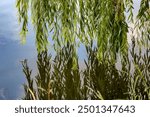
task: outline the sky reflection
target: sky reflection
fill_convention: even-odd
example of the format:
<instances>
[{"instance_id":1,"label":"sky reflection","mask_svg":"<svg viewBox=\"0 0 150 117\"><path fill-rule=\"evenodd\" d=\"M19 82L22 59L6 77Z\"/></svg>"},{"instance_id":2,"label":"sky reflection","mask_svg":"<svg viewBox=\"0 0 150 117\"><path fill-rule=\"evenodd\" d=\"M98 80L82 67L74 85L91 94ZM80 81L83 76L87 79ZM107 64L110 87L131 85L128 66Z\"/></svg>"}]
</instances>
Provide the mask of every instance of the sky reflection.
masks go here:
<instances>
[{"instance_id":1,"label":"sky reflection","mask_svg":"<svg viewBox=\"0 0 150 117\"><path fill-rule=\"evenodd\" d=\"M25 58L29 60L31 66L32 66L33 69L35 65L36 56L37 54L36 52L34 36L34 32L32 29L30 23L29 26L29 33L27 36L27 41L25 45L20 44L19 33L19 28L17 18L17 13L15 7L15 0L1 0L0 5L0 99L19 99L23 93L22 85L25 81L24 75L22 72L22 66L20 62L21 60L25 59ZM85 49L84 50L81 46L78 51L79 51L79 55L82 60L84 59ZM139 6L139 1L141 0L134 0L135 2L134 10L134 14L136 14L138 10Z\"/></svg>"},{"instance_id":2,"label":"sky reflection","mask_svg":"<svg viewBox=\"0 0 150 117\"><path fill-rule=\"evenodd\" d=\"M33 62L36 57L36 53L34 41L34 36L33 32L30 27L29 32L30 32L27 37L27 43L24 45L23 46L20 42L19 35L19 28L17 18L17 13L15 7L15 0L2 0L0 4L0 29L0 99L15 99L19 98L22 94L22 85L25 81L24 75L22 72L22 67L20 61L26 58Z\"/></svg>"}]
</instances>

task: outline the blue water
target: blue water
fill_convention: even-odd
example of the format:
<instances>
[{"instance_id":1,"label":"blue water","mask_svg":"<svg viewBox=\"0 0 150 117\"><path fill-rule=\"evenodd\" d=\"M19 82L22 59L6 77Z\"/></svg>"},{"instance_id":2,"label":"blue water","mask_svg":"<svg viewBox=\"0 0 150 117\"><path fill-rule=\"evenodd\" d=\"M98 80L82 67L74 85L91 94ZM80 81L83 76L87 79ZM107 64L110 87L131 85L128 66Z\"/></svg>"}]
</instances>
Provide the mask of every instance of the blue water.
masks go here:
<instances>
[{"instance_id":1,"label":"blue water","mask_svg":"<svg viewBox=\"0 0 150 117\"><path fill-rule=\"evenodd\" d=\"M1 0L0 3L0 99L20 99L23 94L23 89L22 85L25 81L25 77L22 71L22 66L20 62L22 60L26 58L27 60L28 58L30 63L34 63L34 60L36 56L35 43L33 37L34 39L34 35L29 24L30 32L27 37L27 41L25 45L23 45L20 43L19 34L19 27L17 19L17 11L15 8L15 0Z\"/></svg>"},{"instance_id":2,"label":"blue water","mask_svg":"<svg viewBox=\"0 0 150 117\"><path fill-rule=\"evenodd\" d=\"M23 95L23 86L22 84L26 82L25 79L25 77L22 71L22 66L20 62L21 61L25 59L28 59L30 67L34 70L35 68L36 55L37 55L35 44L34 31L33 32L32 27L29 23L29 33L27 36L27 41L25 45L22 45L20 42L19 34L20 28L18 24L17 15L17 11L15 7L15 0L1 0L0 3L0 99L21 99L21 98ZM82 47L80 47L78 51L79 51L80 60L82 59L83 61L85 54L85 49ZM138 8L140 8L136 6L139 6L139 0L138 2L135 0L135 8L134 13L137 13Z\"/></svg>"},{"instance_id":3,"label":"blue water","mask_svg":"<svg viewBox=\"0 0 150 117\"><path fill-rule=\"evenodd\" d=\"M18 24L17 14L17 10L15 7L15 0L2 0L0 3L0 99L21 99L21 98L23 95L23 83L25 83L26 82L25 77L22 71L22 66L20 61L25 60L23 59L28 59L30 67L33 69L33 72L36 68L36 59L37 54L35 44L35 40L33 28L29 23L29 33L27 36L27 40L25 44L23 46L21 43L19 36L20 27ZM78 51L80 51L80 55L84 55L85 51L86 50L81 47ZM80 59L83 59L83 56L80 56Z\"/></svg>"}]
</instances>

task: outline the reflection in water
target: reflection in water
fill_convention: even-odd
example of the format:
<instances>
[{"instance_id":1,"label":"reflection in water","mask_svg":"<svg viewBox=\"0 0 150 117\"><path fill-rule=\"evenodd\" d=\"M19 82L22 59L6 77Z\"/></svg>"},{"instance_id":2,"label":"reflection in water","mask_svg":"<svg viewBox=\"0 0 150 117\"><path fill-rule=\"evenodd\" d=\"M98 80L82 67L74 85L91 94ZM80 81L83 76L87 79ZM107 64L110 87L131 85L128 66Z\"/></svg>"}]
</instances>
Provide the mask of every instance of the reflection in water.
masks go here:
<instances>
[{"instance_id":1,"label":"reflection in water","mask_svg":"<svg viewBox=\"0 0 150 117\"><path fill-rule=\"evenodd\" d=\"M5 89L1 88L3 89L0 89L0 100L2 100L6 99L5 95L4 92L5 94Z\"/></svg>"},{"instance_id":2,"label":"reflection in water","mask_svg":"<svg viewBox=\"0 0 150 117\"><path fill-rule=\"evenodd\" d=\"M25 58L30 59L30 63L34 60L36 51L35 50L35 44L34 39L28 39L30 38L34 38L32 31L29 23L29 29L31 33L28 36L27 42L26 45L22 45L20 44L19 33L19 29L17 17L17 12L15 8L15 0L1 0L0 3L0 99L17 99L21 98L23 93L23 89L22 85L25 81L23 78L22 67L20 61Z\"/></svg>"},{"instance_id":3,"label":"reflection in water","mask_svg":"<svg viewBox=\"0 0 150 117\"><path fill-rule=\"evenodd\" d=\"M36 86L34 90L33 86L33 79L31 79L31 71L30 71L26 61L27 60L23 61L23 70L26 76L28 83L24 88L25 90L25 98L23 99L41 99L45 100L50 99L82 99L82 95L81 90L82 90L81 83L79 68L78 64L77 57L73 56L75 55L75 48L73 44L66 44L68 45L64 46L60 52L59 51L52 62L52 57L47 55L47 52L42 52L38 54L38 58L37 63L38 72L36 76L35 75L35 80Z\"/></svg>"},{"instance_id":4,"label":"reflection in water","mask_svg":"<svg viewBox=\"0 0 150 117\"><path fill-rule=\"evenodd\" d=\"M141 62L138 64L139 58L135 57L136 63L140 66L134 74L134 76L130 76L126 73L129 69L130 62L128 61L125 62L122 69L126 72L121 72L121 73L114 68L112 72L108 65L108 61L104 61L104 63L99 65L96 60L91 59L94 55L89 53L94 53L95 51L88 52L88 58L85 63L86 66L84 70L79 69L79 61L77 57L74 58L72 54L73 49L66 49L68 48L73 48L69 46L64 48L62 52L58 53L54 60L46 54L47 52L40 53L38 56L37 67L38 65L39 72L36 78L37 85L35 85L39 87L32 86L32 80L28 81L31 85L28 87L31 89L29 93L29 90L27 86L25 90L27 94L24 99L31 99L35 98L44 99L85 99L90 98L94 99L96 94L100 98L99 92L102 94L103 98L108 99L108 96L115 98L124 98L117 95L114 91L114 96L110 93L108 89L112 87L111 82L102 81L104 78L108 79L108 74L115 74L114 77L119 78L123 76L125 78L132 77L134 83L134 78L139 75L139 71L143 72L145 78L149 77L150 70L148 72L149 66L149 56L144 56L147 58L142 58L145 62L146 63ZM29 32L32 33L28 35L27 43L24 46L20 45L19 38L18 33L19 35L19 30L16 11L15 8L15 0L1 0L0 5L0 99L16 99L21 98L23 94L22 85L25 81L22 71L22 67L19 61L23 60L25 58L29 59L29 64L34 68L35 55L36 51L33 33L31 29L29 23ZM134 89L129 89L130 93L137 92L132 96L136 97L141 94L138 88ZM150 81L146 79L147 82L142 82L142 91L145 86L149 86L149 82ZM80 53L82 53L78 56L83 58L84 51L83 53L83 48L79 48ZM122 93L122 87L115 87ZM109 68L105 71L101 71L103 67ZM135 5L135 12L139 8ZM24 70L27 70L27 64L26 64ZM105 73L103 78L101 73ZM105 86L102 85L102 82L104 82ZM73 63L77 63L74 67ZM33 88L37 89L33 92ZM102 77L102 80L97 78ZM138 84L135 86L138 87L140 83ZM147 88L146 92L150 91ZM37 93L34 98L35 92ZM133 84L127 84L130 86ZM29 74L29 71L26 73ZM109 71L107 74L107 70ZM109 87L107 87L109 83ZM111 66L114 67L114 65ZM91 89L88 88L91 87Z\"/></svg>"},{"instance_id":5,"label":"reflection in water","mask_svg":"<svg viewBox=\"0 0 150 117\"><path fill-rule=\"evenodd\" d=\"M59 99L71 100L76 99L110 99L108 100L115 99L150 99L150 78L149 80L150 72L149 70L150 66L150 60L148 48L146 49L146 53L142 56L141 52L135 54L135 46L133 41L132 45L132 49L130 51L131 59L134 64L134 71L131 71L131 67L132 65L128 55L123 58L121 62L122 66L123 67L119 70L115 67L115 63L107 57L101 62L96 58L97 52L97 47L93 47L93 45L86 47L87 56L87 60L85 60L85 69L80 69L77 55L74 44L69 43L63 47L60 51L57 52L54 59L48 55L48 52L42 52L38 54L37 66L38 70L37 75L32 80L31 75L31 71L29 68L26 60L22 62L23 66L23 70L25 74L28 83L24 85L25 93L24 99L38 99L42 100Z\"/></svg>"},{"instance_id":6,"label":"reflection in water","mask_svg":"<svg viewBox=\"0 0 150 117\"><path fill-rule=\"evenodd\" d=\"M31 78L31 71L29 68L26 60L22 62L23 66L23 70L25 74L28 83L24 85L25 95L24 99L69 99L130 99L134 100L139 99L150 99L150 89L149 68L150 62L148 45L146 49L146 52L143 57L139 48L139 52L135 53L135 44L133 39L131 48L128 55L127 40L127 34L128 28L127 23L124 16L124 4L119 1L114 4L108 3L109 5L114 7L109 7L106 12L104 8L99 6L97 10L88 2L85 6L84 11L82 8L82 4L78 4L81 8L81 12L74 12L74 9L69 9L75 6L77 11L78 9L72 0L73 5L68 2L67 5L69 10L63 9L65 2L59 1L62 7L55 7L55 1L52 8L48 1L36 2L32 2L32 7L31 11L33 16L33 21L36 31L37 49L39 53L37 63L38 72L34 79ZM77 48L71 43L67 43L70 39L75 43L76 37L82 40L95 39L96 37L98 46L96 47L91 46L87 45L91 42L85 44L87 53L87 60L85 60L85 68L80 70L77 54L75 50ZM51 32L54 32L53 38L57 43L55 47L59 46L63 47L59 52L58 50L54 59L50 58L52 57L47 56L47 52L40 52L47 47L47 42L49 29L47 26L52 27ZM23 6L27 6L29 2L18 2L18 8L20 12L20 16L23 20L23 27L22 31L25 37L27 27L27 7L21 7ZM142 19L143 15L143 10L139 10L139 22L144 25L136 27L142 29L138 31L143 31L141 38L145 40L149 34L147 28L142 21L148 22L146 21L148 20ZM117 56L121 56L121 68L117 69L115 65ZM85 9L89 10L89 6L94 9L91 13L95 17L88 18L89 21L86 22L86 17L90 16ZM102 17L97 14L99 10L102 12ZM65 44L59 40L64 40ZM53 15L58 13L57 12L61 13L58 15ZM109 17L105 17L105 12L108 16ZM118 55L115 53L121 51ZM113 10L117 12L109 12ZM90 25L92 21L94 25ZM132 10L130 15L132 17ZM134 39L135 35L131 37ZM129 60L129 53L131 58ZM93 4L97 5L94 1ZM43 11L47 13L43 14ZM140 37L136 37L138 40ZM146 13L148 11L145 9ZM145 43L143 40L142 43ZM42 10L38 10L42 8ZM74 15L76 16L74 19Z\"/></svg>"}]
</instances>

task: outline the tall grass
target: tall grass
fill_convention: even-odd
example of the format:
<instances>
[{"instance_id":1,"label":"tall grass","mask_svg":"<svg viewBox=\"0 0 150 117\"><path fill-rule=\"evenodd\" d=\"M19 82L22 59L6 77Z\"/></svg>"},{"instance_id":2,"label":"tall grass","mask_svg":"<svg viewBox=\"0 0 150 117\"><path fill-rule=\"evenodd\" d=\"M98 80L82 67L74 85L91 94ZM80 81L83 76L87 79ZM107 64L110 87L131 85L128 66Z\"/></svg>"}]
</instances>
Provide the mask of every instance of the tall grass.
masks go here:
<instances>
[{"instance_id":1,"label":"tall grass","mask_svg":"<svg viewBox=\"0 0 150 117\"><path fill-rule=\"evenodd\" d=\"M146 48L144 54L140 48L135 46L136 45L134 41L132 41L131 49L128 50L128 54L122 56L119 70L116 66L116 61L109 58L109 54L103 53L105 55L101 62L98 60L97 55L98 50L96 46L95 48L92 43L90 45L86 46L87 58L83 63L85 67L81 69L80 66L77 54L75 51L75 45L71 43L67 43L56 55L53 60L50 54L49 56L47 51L44 51L38 54L37 65L38 70L37 74L35 78L31 78L31 71L29 68L26 60L22 62L23 67L23 71L25 74L27 81L28 82L24 85L25 95L23 99L29 99L56 100L82 100L93 99L91 100L100 99L110 100L115 99L126 99L135 100L150 99L150 52L149 48Z\"/></svg>"}]
</instances>

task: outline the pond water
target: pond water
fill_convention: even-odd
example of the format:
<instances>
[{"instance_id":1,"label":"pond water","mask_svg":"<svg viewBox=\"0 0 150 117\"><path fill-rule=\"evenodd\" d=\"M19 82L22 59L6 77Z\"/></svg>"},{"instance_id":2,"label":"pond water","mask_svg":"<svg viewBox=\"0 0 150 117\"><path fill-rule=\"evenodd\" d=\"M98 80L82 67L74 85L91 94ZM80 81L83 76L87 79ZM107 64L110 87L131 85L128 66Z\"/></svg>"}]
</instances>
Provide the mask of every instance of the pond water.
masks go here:
<instances>
[{"instance_id":1,"label":"pond water","mask_svg":"<svg viewBox=\"0 0 150 117\"><path fill-rule=\"evenodd\" d=\"M19 28L17 17L17 11L15 7L15 0L1 0L0 5L0 99L21 99L21 98L23 94L23 88L22 84L25 83L25 77L22 71L22 66L20 61L25 60L23 59L28 59L32 68L34 68L35 64L36 56L37 54L35 44L34 36L34 32L32 29L31 25L29 23L29 32L30 32L27 36L27 41L25 45L23 45L20 43L19 34L20 26ZM84 51L82 47L81 49L80 47L79 52L80 59L83 59ZM137 12L137 6L135 6L135 12ZM135 5L139 5L137 1Z\"/></svg>"},{"instance_id":2,"label":"pond water","mask_svg":"<svg viewBox=\"0 0 150 117\"><path fill-rule=\"evenodd\" d=\"M22 72L22 66L20 62L22 60L26 58L32 61L36 56L35 44L33 37L34 39L34 36L33 31L30 30L31 33L28 35L26 44L24 45L23 46L20 42L19 35L19 28L17 18L17 13L15 7L15 0L1 0L0 5L0 99L19 99L21 96L23 92L23 88L22 85L25 81L24 75Z\"/></svg>"}]
</instances>

